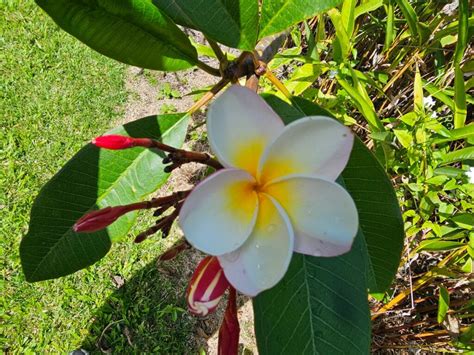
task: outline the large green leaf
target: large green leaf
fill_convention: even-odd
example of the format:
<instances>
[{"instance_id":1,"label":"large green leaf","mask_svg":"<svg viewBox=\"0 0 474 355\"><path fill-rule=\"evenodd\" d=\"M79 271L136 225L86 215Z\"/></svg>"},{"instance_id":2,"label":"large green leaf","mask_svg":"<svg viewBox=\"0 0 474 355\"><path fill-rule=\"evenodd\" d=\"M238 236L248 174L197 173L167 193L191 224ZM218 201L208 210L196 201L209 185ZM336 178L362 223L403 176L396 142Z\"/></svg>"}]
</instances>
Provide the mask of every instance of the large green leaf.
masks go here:
<instances>
[{"instance_id":1,"label":"large green leaf","mask_svg":"<svg viewBox=\"0 0 474 355\"><path fill-rule=\"evenodd\" d=\"M384 170L376 158L359 139L356 139L350 159L342 174L347 188L355 201L359 214L359 222L366 242L369 255L369 292L374 293L381 293L386 291L391 284L399 265L404 241L404 230L403 221L397 199L393 187Z\"/></svg>"},{"instance_id":2,"label":"large green leaf","mask_svg":"<svg viewBox=\"0 0 474 355\"><path fill-rule=\"evenodd\" d=\"M358 138L357 138L348 164L339 180L351 194L358 208L360 220L360 228L351 251L347 254L332 258L319 258L295 253L288 271L283 279L275 287L260 294L254 300L255 328L258 348L261 354L281 354L290 352L301 354L331 354L335 353L356 354L368 353L370 348L370 320L367 299L367 288L372 292L383 292L390 284L397 269L403 244L403 227L401 215L393 189L384 171L373 155ZM306 100L295 97L292 106L271 95L263 95L267 101L287 124L306 115L330 115L326 110Z\"/></svg>"},{"instance_id":3,"label":"large green leaf","mask_svg":"<svg viewBox=\"0 0 474 355\"><path fill-rule=\"evenodd\" d=\"M401 253L403 247L404 233L403 222L397 199L392 186L384 170L375 157L360 140L356 139L350 159L342 174L347 189L351 194L357 206L359 214L360 226L366 242L369 255L368 276L370 292L377 293L385 291L390 285L399 265ZM322 115L331 116L331 114L317 105L300 98L294 98L294 106L289 105L273 96L266 96L266 100L283 119L287 123L307 115Z\"/></svg>"},{"instance_id":4,"label":"large green leaf","mask_svg":"<svg viewBox=\"0 0 474 355\"><path fill-rule=\"evenodd\" d=\"M67 275L88 266L101 259L110 250L111 242L125 236L135 219L136 213L130 213L119 219L108 228L99 232L76 234L72 229L73 224L88 211L104 207L131 203L141 200L154 191L167 180L168 174L163 173L162 153L141 148L136 148L118 151L99 149L89 143L77 153L41 190L32 208L28 234L23 239L20 246L20 254L24 272L28 281L38 281ZM183 114L146 117L114 129L108 133L121 134L137 137L149 137L161 140L172 146L180 146L184 140L189 118Z\"/></svg>"},{"instance_id":5,"label":"large green leaf","mask_svg":"<svg viewBox=\"0 0 474 355\"><path fill-rule=\"evenodd\" d=\"M37 4L47 12L60 27L100 53L127 64L157 70L174 71L189 68L197 63L197 53L187 37L167 16L163 14L152 4L151 0L36 0Z\"/></svg>"},{"instance_id":6,"label":"large green leaf","mask_svg":"<svg viewBox=\"0 0 474 355\"><path fill-rule=\"evenodd\" d=\"M258 0L176 0L172 1L166 0L153 0L154 4L174 20L178 24L201 31L210 38L231 47L247 50L252 50L255 46L257 38L258 22Z\"/></svg>"},{"instance_id":7,"label":"large green leaf","mask_svg":"<svg viewBox=\"0 0 474 355\"><path fill-rule=\"evenodd\" d=\"M368 354L370 346L370 318L367 297L366 262L367 254L362 234L359 233L350 252L342 256L331 258L318 258L295 253L285 277L273 288L258 295L253 301L255 320L255 330L259 354Z\"/></svg>"},{"instance_id":8,"label":"large green leaf","mask_svg":"<svg viewBox=\"0 0 474 355\"><path fill-rule=\"evenodd\" d=\"M259 39L285 30L289 27L308 18L312 17L319 13L323 12L340 4L342 0L263 0L261 12Z\"/></svg>"}]
</instances>

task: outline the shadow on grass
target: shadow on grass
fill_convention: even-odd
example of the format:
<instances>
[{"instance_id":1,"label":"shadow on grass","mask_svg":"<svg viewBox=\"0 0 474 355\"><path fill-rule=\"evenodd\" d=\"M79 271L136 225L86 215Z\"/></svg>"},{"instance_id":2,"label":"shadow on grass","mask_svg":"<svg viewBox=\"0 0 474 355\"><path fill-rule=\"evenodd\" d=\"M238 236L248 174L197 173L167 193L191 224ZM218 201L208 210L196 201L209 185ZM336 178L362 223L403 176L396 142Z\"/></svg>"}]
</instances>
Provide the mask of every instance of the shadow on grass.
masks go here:
<instances>
[{"instance_id":1,"label":"shadow on grass","mask_svg":"<svg viewBox=\"0 0 474 355\"><path fill-rule=\"evenodd\" d=\"M200 349L207 350L206 339L218 330L220 317L218 315L204 319L198 319L186 311L185 290L194 268L201 256L195 251L187 250L179 255L176 259L164 262L152 261L128 280L122 280L117 274L114 278L118 288L97 312L88 334L82 343L81 348L91 352L124 353L146 352L161 353L197 353Z\"/></svg>"}]
</instances>

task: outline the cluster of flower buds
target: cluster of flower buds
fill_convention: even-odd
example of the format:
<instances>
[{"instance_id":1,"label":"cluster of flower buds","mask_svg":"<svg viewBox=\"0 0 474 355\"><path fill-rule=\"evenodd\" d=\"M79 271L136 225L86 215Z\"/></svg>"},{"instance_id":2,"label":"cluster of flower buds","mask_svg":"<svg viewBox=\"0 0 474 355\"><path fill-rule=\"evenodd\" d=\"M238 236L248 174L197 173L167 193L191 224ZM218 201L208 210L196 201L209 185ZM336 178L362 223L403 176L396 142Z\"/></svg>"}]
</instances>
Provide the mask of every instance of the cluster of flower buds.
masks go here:
<instances>
[{"instance_id":1,"label":"cluster of flower buds","mask_svg":"<svg viewBox=\"0 0 474 355\"><path fill-rule=\"evenodd\" d=\"M108 207L88 213L82 217L74 224L73 228L75 232L83 233L88 232L94 232L105 228L114 222L120 217L125 214L132 211L146 209L156 209L154 215L159 216L173 207L174 211L168 215L159 219L154 226L151 227L146 231L138 235L134 241L138 243L144 240L149 236L161 230L163 237L167 236L174 221L177 217L184 200L189 194L191 190L185 191L178 191L170 195L150 200L127 205Z\"/></svg>"},{"instance_id":2,"label":"cluster of flower buds","mask_svg":"<svg viewBox=\"0 0 474 355\"><path fill-rule=\"evenodd\" d=\"M153 226L138 235L135 239L135 243L139 243L161 230L162 237L166 237L169 233L174 221L177 217L186 197L191 191L178 191L169 196L123 206L106 207L106 208L88 213L78 220L73 227L75 232L94 232L105 228L114 222L123 215L129 212L142 209L150 209L155 208L154 217L160 217ZM96 138L92 140L92 144L104 149L117 150L127 149L135 147L141 147L151 149L157 149L167 153L167 155L163 160L163 164L170 164L165 167L165 172L170 172L176 168L186 163L193 162L197 162L208 165L217 170L222 168L222 165L206 153L188 151L172 147L159 141L148 138L136 138L120 135L104 135ZM173 209L171 213L167 214L165 213Z\"/></svg>"}]
</instances>

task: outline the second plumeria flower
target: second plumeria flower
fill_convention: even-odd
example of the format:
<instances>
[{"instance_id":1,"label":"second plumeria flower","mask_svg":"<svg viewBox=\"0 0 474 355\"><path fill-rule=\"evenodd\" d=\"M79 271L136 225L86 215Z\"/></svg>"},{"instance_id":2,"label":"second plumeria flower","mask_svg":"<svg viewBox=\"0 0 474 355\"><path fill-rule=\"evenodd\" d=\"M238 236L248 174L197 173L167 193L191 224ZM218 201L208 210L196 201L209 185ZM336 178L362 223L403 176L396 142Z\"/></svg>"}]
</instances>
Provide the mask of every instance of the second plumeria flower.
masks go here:
<instances>
[{"instance_id":1,"label":"second plumeria flower","mask_svg":"<svg viewBox=\"0 0 474 355\"><path fill-rule=\"evenodd\" d=\"M358 216L355 204L347 191L335 182L347 163L351 152L354 138L349 129L331 118L322 116L305 117L285 126L280 118L259 95L246 88L234 85L219 97L209 109L207 120L208 137L212 149L219 161L225 168L213 174L198 185L188 197L180 212L180 224L188 241L199 250L217 257L230 284L242 293L253 296L275 285L285 274L294 251L315 256L336 256L349 251L358 228Z\"/></svg>"}]
</instances>

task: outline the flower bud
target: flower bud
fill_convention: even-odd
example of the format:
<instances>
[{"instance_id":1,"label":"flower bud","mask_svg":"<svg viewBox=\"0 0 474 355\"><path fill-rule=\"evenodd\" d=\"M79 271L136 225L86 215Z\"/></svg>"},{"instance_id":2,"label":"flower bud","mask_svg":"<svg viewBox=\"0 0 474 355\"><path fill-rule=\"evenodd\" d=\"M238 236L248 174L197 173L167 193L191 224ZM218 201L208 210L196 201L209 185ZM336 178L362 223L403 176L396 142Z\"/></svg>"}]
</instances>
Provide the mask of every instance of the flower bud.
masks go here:
<instances>
[{"instance_id":1,"label":"flower bud","mask_svg":"<svg viewBox=\"0 0 474 355\"><path fill-rule=\"evenodd\" d=\"M237 308L236 291L232 286L230 288L227 307L224 316L222 323L219 330L218 345L218 355L238 355L240 329L239 322L237 314Z\"/></svg>"},{"instance_id":2,"label":"flower bud","mask_svg":"<svg viewBox=\"0 0 474 355\"><path fill-rule=\"evenodd\" d=\"M109 149L114 150L118 150L125 149L137 146L148 147L152 147L152 140L147 138L134 138L126 136L118 135L107 135L101 136L96 138L92 140L92 144L96 145L97 147Z\"/></svg>"},{"instance_id":3,"label":"flower bud","mask_svg":"<svg viewBox=\"0 0 474 355\"><path fill-rule=\"evenodd\" d=\"M187 242L183 241L173 246L159 257L158 260L161 261L166 261L174 259L178 254L185 250L190 248L190 246Z\"/></svg>"},{"instance_id":4,"label":"flower bud","mask_svg":"<svg viewBox=\"0 0 474 355\"><path fill-rule=\"evenodd\" d=\"M91 212L87 214L82 217L74 224L73 229L76 232L94 232L105 228L111 224L121 216L131 210L129 206L118 206L114 207L109 207Z\"/></svg>"},{"instance_id":5,"label":"flower bud","mask_svg":"<svg viewBox=\"0 0 474 355\"><path fill-rule=\"evenodd\" d=\"M216 257L208 256L201 261L194 272L187 290L187 299L189 310L196 315L205 316L215 310L221 298L229 286L229 284L219 263Z\"/></svg>"}]
</instances>

